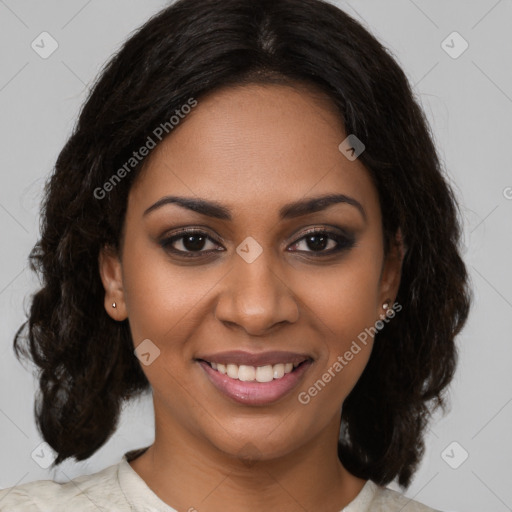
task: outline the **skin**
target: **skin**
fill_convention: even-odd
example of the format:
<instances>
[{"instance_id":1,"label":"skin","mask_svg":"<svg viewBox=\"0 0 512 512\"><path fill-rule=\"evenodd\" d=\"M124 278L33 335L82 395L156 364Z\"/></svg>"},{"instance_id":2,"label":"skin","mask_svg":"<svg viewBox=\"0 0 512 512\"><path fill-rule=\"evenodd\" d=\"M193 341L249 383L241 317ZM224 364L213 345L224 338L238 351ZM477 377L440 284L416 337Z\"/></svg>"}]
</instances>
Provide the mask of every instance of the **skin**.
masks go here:
<instances>
[{"instance_id":1,"label":"skin","mask_svg":"<svg viewBox=\"0 0 512 512\"><path fill-rule=\"evenodd\" d=\"M180 511L245 511L278 510L286 512L310 510L339 511L356 497L366 481L349 474L336 456L342 404L366 366L373 344L373 339L306 405L299 403L298 393L311 387L348 349L360 333L383 317L383 302L394 301L399 285L403 248L399 243L384 257L382 223L378 193L360 160L349 161L337 148L347 135L334 108L320 92L300 86L252 85L223 89L200 99L199 104L151 154L147 164L130 191L120 256L106 246L99 256L100 273L105 289L105 310L116 321L128 318L135 346L148 338L160 349L160 355L143 369L152 387L155 413L155 443L130 465L162 500ZM216 390L195 358L202 354L236 349L249 351L282 350L309 354L314 361L297 388L274 404L252 406L236 403ZM205 242L202 252L221 247L224 251L189 259L168 253L158 242L184 227L198 227L214 240ZM280 220L278 213L282 204L332 193L344 194L360 202L366 217L354 206L343 202L294 219ZM169 194L217 201L232 210L233 221L215 219L170 203L144 216L144 211L160 199ZM331 256L314 256L338 245L332 238L319 250L304 238L307 228L344 229L355 236L355 245ZM256 239L264 252L249 264L235 250L248 235ZM193 252L183 239L174 240L174 249Z\"/></svg>"}]
</instances>

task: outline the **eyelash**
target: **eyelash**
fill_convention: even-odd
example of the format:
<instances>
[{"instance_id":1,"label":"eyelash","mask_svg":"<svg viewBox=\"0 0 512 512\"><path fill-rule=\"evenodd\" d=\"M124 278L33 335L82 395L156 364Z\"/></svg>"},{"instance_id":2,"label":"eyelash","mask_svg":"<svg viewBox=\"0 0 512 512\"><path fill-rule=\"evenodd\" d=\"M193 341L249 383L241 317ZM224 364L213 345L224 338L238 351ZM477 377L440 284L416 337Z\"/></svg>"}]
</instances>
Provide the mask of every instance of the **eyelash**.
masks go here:
<instances>
[{"instance_id":1,"label":"eyelash","mask_svg":"<svg viewBox=\"0 0 512 512\"><path fill-rule=\"evenodd\" d=\"M304 233L301 237L290 245L296 245L307 237L315 235L327 235L329 239L336 241L338 246L327 251L296 251L302 253L312 254L316 257L326 257L352 248L355 244L355 239L351 236L342 234L322 228L314 228ZM188 236L199 235L216 244L219 244L204 231L192 228L188 228L178 232L160 241L160 245L168 252L186 258L197 258L217 252L219 250L199 251L183 251L175 249L171 247L174 242L182 239Z\"/></svg>"}]
</instances>

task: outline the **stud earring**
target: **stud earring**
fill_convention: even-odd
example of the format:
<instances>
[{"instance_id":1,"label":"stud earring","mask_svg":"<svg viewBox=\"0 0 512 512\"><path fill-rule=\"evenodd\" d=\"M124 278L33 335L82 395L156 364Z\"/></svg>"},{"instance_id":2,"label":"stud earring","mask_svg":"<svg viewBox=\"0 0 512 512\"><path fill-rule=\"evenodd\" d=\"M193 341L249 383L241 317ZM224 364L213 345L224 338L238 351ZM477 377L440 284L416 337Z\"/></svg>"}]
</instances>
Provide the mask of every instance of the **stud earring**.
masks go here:
<instances>
[{"instance_id":1,"label":"stud earring","mask_svg":"<svg viewBox=\"0 0 512 512\"><path fill-rule=\"evenodd\" d=\"M382 307L385 311L388 310L391 300L392 299L387 299L382 305Z\"/></svg>"},{"instance_id":2,"label":"stud earring","mask_svg":"<svg viewBox=\"0 0 512 512\"><path fill-rule=\"evenodd\" d=\"M116 308L117 307L116 302L113 302L112 305L113 308Z\"/></svg>"}]
</instances>

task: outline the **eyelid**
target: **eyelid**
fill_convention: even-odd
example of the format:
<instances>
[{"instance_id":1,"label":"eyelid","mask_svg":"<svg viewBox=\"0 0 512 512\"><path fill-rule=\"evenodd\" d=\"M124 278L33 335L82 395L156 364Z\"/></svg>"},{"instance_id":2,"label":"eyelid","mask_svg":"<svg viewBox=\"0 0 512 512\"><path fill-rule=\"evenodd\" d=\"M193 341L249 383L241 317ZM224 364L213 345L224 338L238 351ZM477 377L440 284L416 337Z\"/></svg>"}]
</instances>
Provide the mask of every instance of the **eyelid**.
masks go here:
<instances>
[{"instance_id":1,"label":"eyelid","mask_svg":"<svg viewBox=\"0 0 512 512\"><path fill-rule=\"evenodd\" d=\"M308 229L300 234L299 238L296 238L296 241L298 241L310 234L321 233L325 233L331 235L337 234L337 235L346 237L347 238L355 238L352 234L346 230L335 226L323 225L325 226L316 226L312 228L308 228Z\"/></svg>"}]
</instances>

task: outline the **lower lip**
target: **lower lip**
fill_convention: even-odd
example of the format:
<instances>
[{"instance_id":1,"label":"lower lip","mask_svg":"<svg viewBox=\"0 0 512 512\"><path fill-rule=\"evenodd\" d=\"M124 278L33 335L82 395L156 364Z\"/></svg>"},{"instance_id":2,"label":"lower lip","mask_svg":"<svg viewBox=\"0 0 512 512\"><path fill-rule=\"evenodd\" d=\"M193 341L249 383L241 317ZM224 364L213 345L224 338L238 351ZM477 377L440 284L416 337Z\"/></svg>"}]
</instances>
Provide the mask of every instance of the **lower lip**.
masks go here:
<instances>
[{"instance_id":1,"label":"lower lip","mask_svg":"<svg viewBox=\"0 0 512 512\"><path fill-rule=\"evenodd\" d=\"M307 361L299 366L291 372L285 374L282 378L262 383L255 381L241 381L230 377L215 370L207 363L203 361L198 361L215 387L225 395L235 401L247 405L265 405L276 401L288 394L298 385L300 380L311 365L313 361Z\"/></svg>"}]
</instances>

